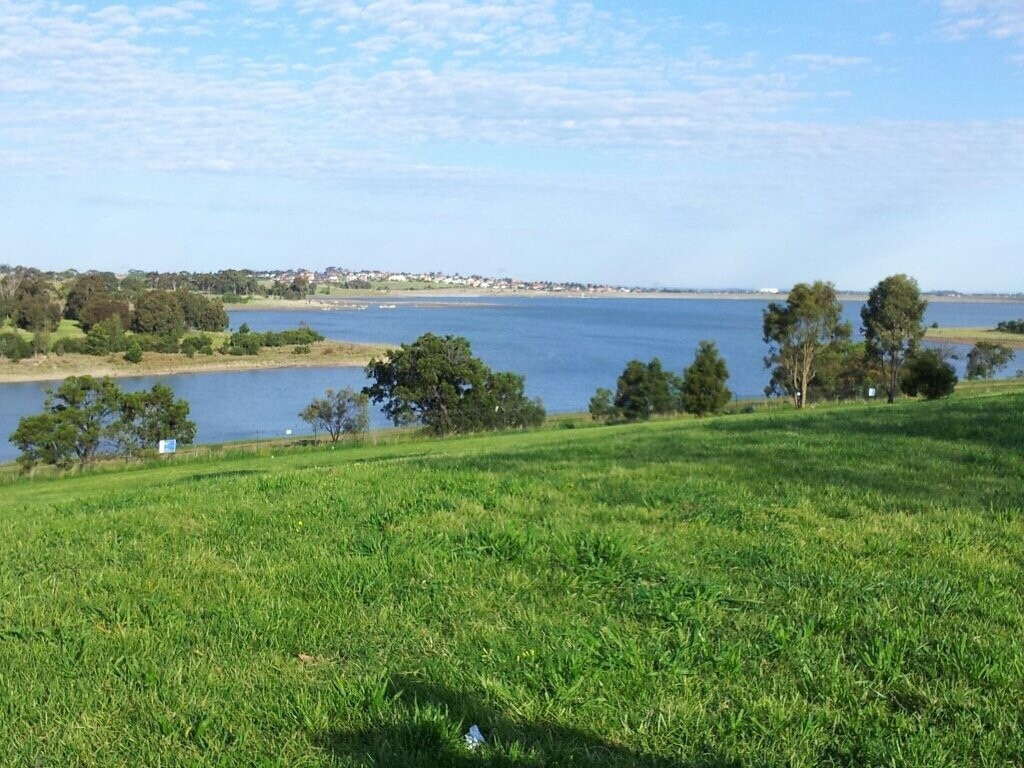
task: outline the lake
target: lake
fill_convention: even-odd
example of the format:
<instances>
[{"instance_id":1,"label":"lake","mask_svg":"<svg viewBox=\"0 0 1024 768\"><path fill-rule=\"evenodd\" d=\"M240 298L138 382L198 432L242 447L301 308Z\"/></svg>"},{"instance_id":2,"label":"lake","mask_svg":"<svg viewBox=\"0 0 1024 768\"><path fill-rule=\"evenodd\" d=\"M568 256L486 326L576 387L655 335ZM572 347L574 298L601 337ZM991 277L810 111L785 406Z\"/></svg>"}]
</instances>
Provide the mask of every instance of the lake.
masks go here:
<instances>
[{"instance_id":1,"label":"lake","mask_svg":"<svg viewBox=\"0 0 1024 768\"><path fill-rule=\"evenodd\" d=\"M550 412L584 411L596 387L612 387L627 360L660 357L665 366L678 372L689 362L700 339L714 339L728 364L731 375L729 386L739 397L760 396L769 378L762 362L766 350L761 338L761 313L768 300L622 299L541 297L435 298L386 298L373 301L365 311L345 310L231 311L232 328L244 322L256 331L289 329L304 321L329 338L366 342L398 343L411 341L424 332L461 335L470 339L474 351L492 368L525 374L528 394L541 397ZM125 389L146 388L161 380L189 401L201 443L279 437L289 429L299 433L307 431L296 415L306 403L329 387L361 387L366 381L361 369L353 368L304 369L188 374L120 380ZM0 384L0 462L15 458L18 450L6 440L21 416L40 411L48 383ZM1024 304L1002 304L937 302L930 304L925 322L949 326L994 326L998 321L1024 317ZM846 317L858 327L860 302L844 302ZM373 426L388 426L380 413L373 413ZM381 309L380 304L396 305L393 309ZM1022 358L1011 369L1024 367ZM963 377L963 359L958 364Z\"/></svg>"}]
</instances>

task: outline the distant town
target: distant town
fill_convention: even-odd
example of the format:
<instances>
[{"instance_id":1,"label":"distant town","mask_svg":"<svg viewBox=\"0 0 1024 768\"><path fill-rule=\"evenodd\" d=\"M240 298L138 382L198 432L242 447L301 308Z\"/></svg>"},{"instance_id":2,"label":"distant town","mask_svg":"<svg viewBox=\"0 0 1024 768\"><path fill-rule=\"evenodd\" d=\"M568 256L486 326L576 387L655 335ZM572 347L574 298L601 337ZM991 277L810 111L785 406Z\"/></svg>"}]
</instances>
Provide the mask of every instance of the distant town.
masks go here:
<instances>
[{"instance_id":1,"label":"distant town","mask_svg":"<svg viewBox=\"0 0 1024 768\"><path fill-rule=\"evenodd\" d=\"M701 288L631 285L585 282L565 282L479 275L448 274L440 271L392 271L376 269L354 269L332 266L319 270L303 268L283 270L224 269L214 272L162 272L134 269L124 273L92 271L136 283L143 288L172 290L182 285L209 294L269 294L292 298L311 298L317 294L330 294L337 290L391 291L438 290L581 295L676 295L754 297L785 296L788 287L737 288L731 287ZM1020 300L1024 293L1004 292L972 293L953 290L923 291L925 296L948 299L965 298L995 301ZM0 278L34 272L60 282L72 279L83 273L78 270L39 270L28 267L0 264ZM838 289L840 296L860 299L866 290Z\"/></svg>"}]
</instances>

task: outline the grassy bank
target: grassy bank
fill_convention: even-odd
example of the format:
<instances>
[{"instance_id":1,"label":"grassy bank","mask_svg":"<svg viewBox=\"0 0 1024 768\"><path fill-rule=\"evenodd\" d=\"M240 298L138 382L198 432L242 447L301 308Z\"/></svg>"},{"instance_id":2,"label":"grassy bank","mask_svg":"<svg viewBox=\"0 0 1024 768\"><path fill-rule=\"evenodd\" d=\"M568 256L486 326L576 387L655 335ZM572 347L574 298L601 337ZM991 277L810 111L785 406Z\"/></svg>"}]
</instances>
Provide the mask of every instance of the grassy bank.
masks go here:
<instances>
[{"instance_id":1,"label":"grassy bank","mask_svg":"<svg viewBox=\"0 0 1024 768\"><path fill-rule=\"evenodd\" d=\"M1015 349L1024 349L1024 335L1002 332L988 328L966 327L951 327L947 328L928 328L925 338L929 341L963 344L975 344L980 341L999 343Z\"/></svg>"},{"instance_id":2,"label":"grassy bank","mask_svg":"<svg viewBox=\"0 0 1024 768\"><path fill-rule=\"evenodd\" d=\"M0 758L5 764L104 765L487 766L1008 765L1024 755L1024 581L1024 388L1013 382L968 389L947 402L860 405L611 427L309 449L158 464L67 478L12 482L0 488ZM489 745L471 756L460 736L478 722Z\"/></svg>"}]
</instances>

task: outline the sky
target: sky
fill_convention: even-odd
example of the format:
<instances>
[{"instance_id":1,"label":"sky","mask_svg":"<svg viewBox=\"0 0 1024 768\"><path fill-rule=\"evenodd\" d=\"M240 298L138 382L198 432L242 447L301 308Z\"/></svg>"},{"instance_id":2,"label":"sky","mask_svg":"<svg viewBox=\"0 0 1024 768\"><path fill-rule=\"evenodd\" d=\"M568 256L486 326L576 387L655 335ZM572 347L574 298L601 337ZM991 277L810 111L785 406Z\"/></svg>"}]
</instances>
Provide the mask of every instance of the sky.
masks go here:
<instances>
[{"instance_id":1,"label":"sky","mask_svg":"<svg viewBox=\"0 0 1024 768\"><path fill-rule=\"evenodd\" d=\"M864 289L891 272L909 272L928 290L1024 292L1024 0L737 0L728 3L699 0L242 0L226 3L187 0L167 5L0 1L0 261L50 268L191 270L341 266L692 288L784 288L798 281L827 279L846 289Z\"/></svg>"}]
</instances>

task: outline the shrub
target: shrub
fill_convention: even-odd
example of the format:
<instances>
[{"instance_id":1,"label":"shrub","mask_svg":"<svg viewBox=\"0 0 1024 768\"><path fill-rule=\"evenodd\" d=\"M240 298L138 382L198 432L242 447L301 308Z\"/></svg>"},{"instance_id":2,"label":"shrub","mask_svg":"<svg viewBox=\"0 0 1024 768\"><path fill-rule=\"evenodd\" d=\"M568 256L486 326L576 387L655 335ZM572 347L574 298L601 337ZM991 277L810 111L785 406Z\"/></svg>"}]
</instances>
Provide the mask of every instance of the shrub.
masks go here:
<instances>
[{"instance_id":1,"label":"shrub","mask_svg":"<svg viewBox=\"0 0 1024 768\"><path fill-rule=\"evenodd\" d=\"M0 357L5 357L14 362L32 356L33 352L33 348L32 343L23 338L20 334L12 332L0 333Z\"/></svg>"},{"instance_id":2,"label":"shrub","mask_svg":"<svg viewBox=\"0 0 1024 768\"><path fill-rule=\"evenodd\" d=\"M307 355L311 353L311 348L307 345L296 345L292 350L292 354L297 355Z\"/></svg>"},{"instance_id":3,"label":"shrub","mask_svg":"<svg viewBox=\"0 0 1024 768\"><path fill-rule=\"evenodd\" d=\"M900 382L902 391L911 396L921 395L927 399L936 399L950 395L954 390L958 380L953 366L946 362L938 350L930 349L917 353L906 366Z\"/></svg>"},{"instance_id":4,"label":"shrub","mask_svg":"<svg viewBox=\"0 0 1024 768\"><path fill-rule=\"evenodd\" d=\"M1019 334L1024 334L1024 319L1009 321L1002 321L997 324L996 330L1001 332Z\"/></svg>"},{"instance_id":5,"label":"shrub","mask_svg":"<svg viewBox=\"0 0 1024 768\"><path fill-rule=\"evenodd\" d=\"M132 339L129 343L127 349L124 354L124 359L129 362L136 364L142 361L143 351L141 346L137 339Z\"/></svg>"},{"instance_id":6,"label":"shrub","mask_svg":"<svg viewBox=\"0 0 1024 768\"><path fill-rule=\"evenodd\" d=\"M180 347L180 351L189 357L193 357L197 352L204 355L213 355L212 342L212 337L206 334L200 334L198 335L185 337L181 342Z\"/></svg>"},{"instance_id":7,"label":"shrub","mask_svg":"<svg viewBox=\"0 0 1024 768\"><path fill-rule=\"evenodd\" d=\"M151 334L135 334L132 338L137 341L142 350L146 352L155 352L169 354L174 354L179 352L179 342L177 338L172 336L162 336Z\"/></svg>"},{"instance_id":8,"label":"shrub","mask_svg":"<svg viewBox=\"0 0 1024 768\"><path fill-rule=\"evenodd\" d=\"M52 346L52 350L56 355L73 354L89 354L86 350L86 339L82 338L70 338L66 337L57 340Z\"/></svg>"}]
</instances>

